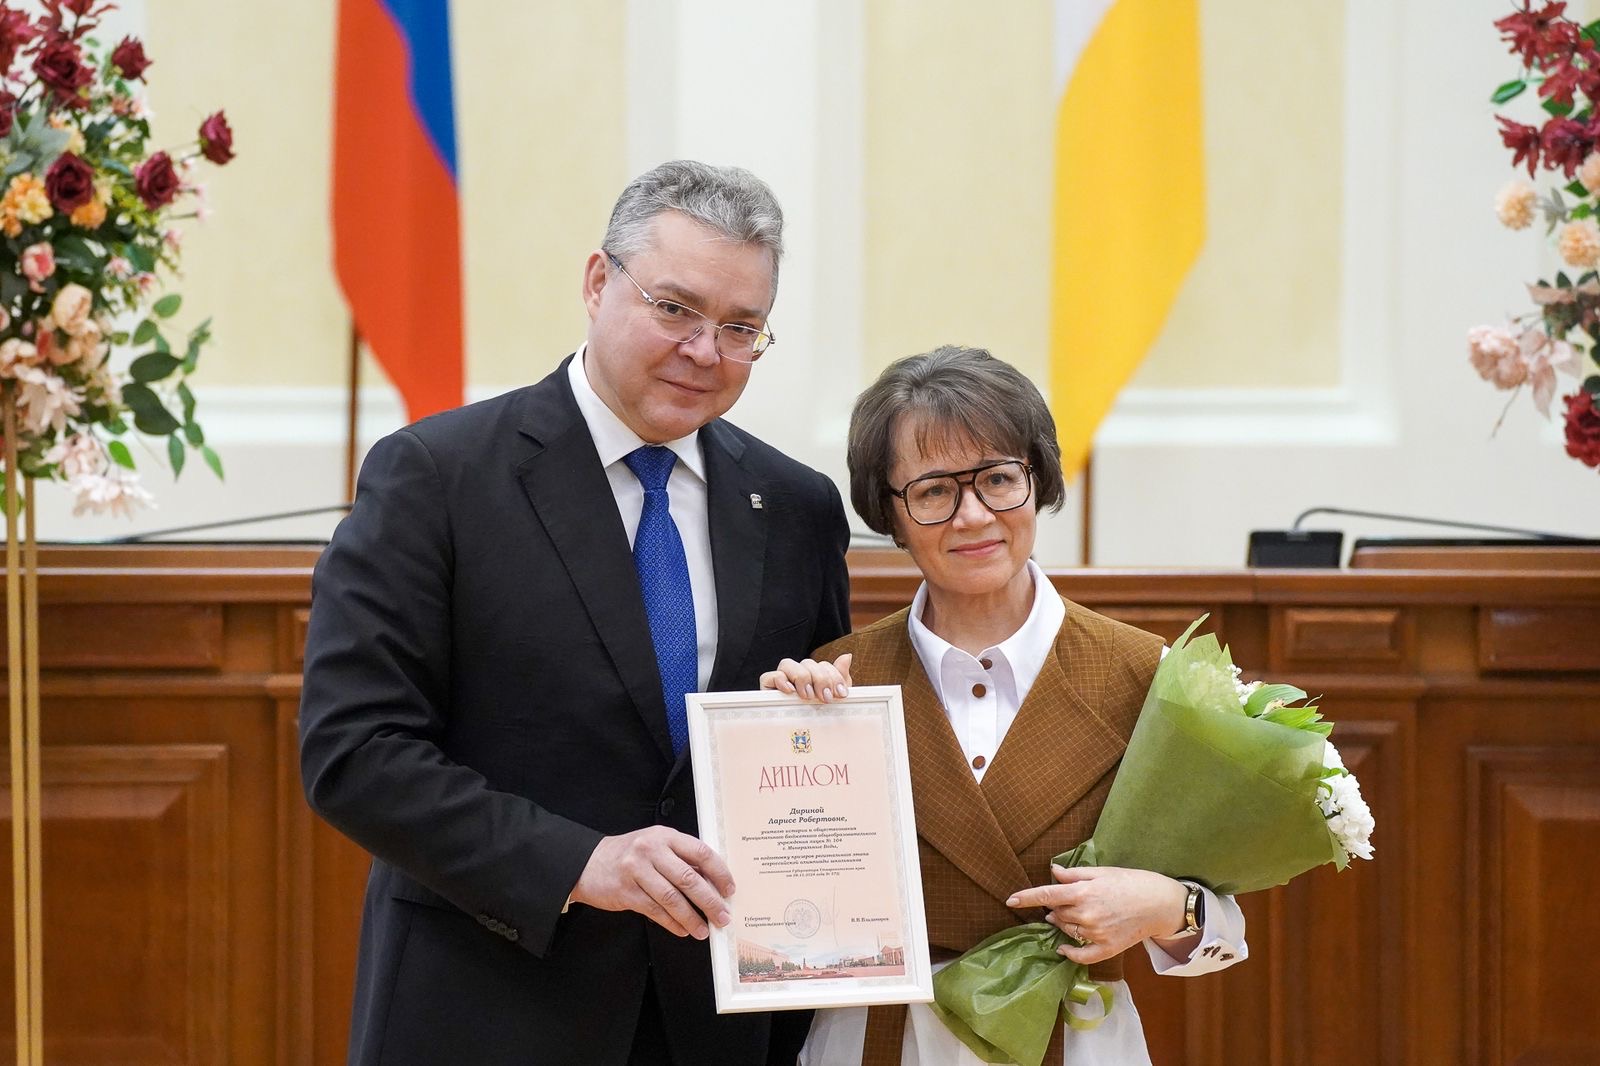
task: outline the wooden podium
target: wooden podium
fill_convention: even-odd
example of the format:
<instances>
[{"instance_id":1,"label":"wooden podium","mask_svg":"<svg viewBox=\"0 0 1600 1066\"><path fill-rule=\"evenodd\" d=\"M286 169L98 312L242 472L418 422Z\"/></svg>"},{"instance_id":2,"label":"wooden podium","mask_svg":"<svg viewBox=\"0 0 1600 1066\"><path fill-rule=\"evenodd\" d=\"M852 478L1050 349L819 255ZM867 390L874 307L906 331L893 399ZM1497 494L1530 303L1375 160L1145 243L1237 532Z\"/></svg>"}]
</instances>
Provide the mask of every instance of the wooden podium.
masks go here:
<instances>
[{"instance_id":1,"label":"wooden podium","mask_svg":"<svg viewBox=\"0 0 1600 1066\"><path fill-rule=\"evenodd\" d=\"M1377 860L1342 874L1324 868L1283 889L1245 897L1251 959L1215 978L1156 979L1136 951L1131 979L1156 1063L1231 1064L1600 1062L1600 1027L1589 964L1600 918L1600 566L1523 570L1470 568L1433 558L1438 566L1338 571L1072 571L1051 576L1069 598L1171 638L1204 612L1243 666L1318 693L1377 816ZM296 718L313 546L44 547L40 552L43 691L45 1034L49 1064L342 1064L366 857L307 810L297 774ZM899 552L859 552L851 556L857 624L908 604L918 579ZM0 961L0 1003L11 997L9 958Z\"/></svg>"}]
</instances>

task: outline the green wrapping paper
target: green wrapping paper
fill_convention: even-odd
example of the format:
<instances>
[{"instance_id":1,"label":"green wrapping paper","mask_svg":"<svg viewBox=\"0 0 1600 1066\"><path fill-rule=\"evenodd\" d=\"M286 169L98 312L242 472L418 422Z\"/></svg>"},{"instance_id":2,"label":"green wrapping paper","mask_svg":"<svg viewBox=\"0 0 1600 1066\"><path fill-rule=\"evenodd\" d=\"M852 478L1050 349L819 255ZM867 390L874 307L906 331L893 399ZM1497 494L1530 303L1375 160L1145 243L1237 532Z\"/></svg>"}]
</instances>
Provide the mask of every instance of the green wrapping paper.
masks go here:
<instances>
[{"instance_id":1,"label":"green wrapping paper","mask_svg":"<svg viewBox=\"0 0 1600 1066\"><path fill-rule=\"evenodd\" d=\"M1239 702L1228 654L1211 635L1188 641L1203 617L1190 626L1158 667L1092 838L1053 861L1060 866L1109 866L1143 869L1201 882L1219 894L1235 895L1281 884L1328 861L1344 868L1348 860L1316 803L1328 725L1318 725L1314 708L1286 708L1268 717L1250 717ZM1083 1003L1096 988L1109 1012L1109 992L1087 980L1087 969L1055 953L1066 937L1049 924L1031 923L996 933L934 975L935 1013L983 1062L1040 1066L1063 1001ZM1068 1006L1069 1025L1091 1029L1098 1021L1079 1021Z\"/></svg>"}]
</instances>

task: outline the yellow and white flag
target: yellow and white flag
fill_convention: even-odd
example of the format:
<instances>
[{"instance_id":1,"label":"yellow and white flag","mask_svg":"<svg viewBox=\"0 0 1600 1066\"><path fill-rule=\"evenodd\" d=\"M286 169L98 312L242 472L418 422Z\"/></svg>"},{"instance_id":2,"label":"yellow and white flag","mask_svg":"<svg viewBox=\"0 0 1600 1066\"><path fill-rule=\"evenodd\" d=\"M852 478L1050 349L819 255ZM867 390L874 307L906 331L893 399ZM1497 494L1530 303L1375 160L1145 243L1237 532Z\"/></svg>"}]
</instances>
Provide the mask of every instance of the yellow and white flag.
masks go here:
<instances>
[{"instance_id":1,"label":"yellow and white flag","mask_svg":"<svg viewBox=\"0 0 1600 1066\"><path fill-rule=\"evenodd\" d=\"M1069 478L1084 467L1097 429L1120 391L1156 339L1204 239L1205 213L1198 0L1056 0L1056 83L1058 94L1051 325L1051 402L1062 447L1063 467Z\"/></svg>"}]
</instances>

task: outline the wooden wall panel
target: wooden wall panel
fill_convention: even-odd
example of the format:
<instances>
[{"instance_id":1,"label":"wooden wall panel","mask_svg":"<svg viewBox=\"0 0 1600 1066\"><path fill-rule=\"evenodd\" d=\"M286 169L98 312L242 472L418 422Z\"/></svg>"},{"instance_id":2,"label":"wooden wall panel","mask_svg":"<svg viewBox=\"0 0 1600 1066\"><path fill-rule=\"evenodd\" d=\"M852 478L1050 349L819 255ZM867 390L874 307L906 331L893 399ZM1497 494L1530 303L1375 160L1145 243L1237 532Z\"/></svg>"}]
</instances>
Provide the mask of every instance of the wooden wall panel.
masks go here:
<instances>
[{"instance_id":1,"label":"wooden wall panel","mask_svg":"<svg viewBox=\"0 0 1600 1066\"><path fill-rule=\"evenodd\" d=\"M42 757L46 1059L53 1064L211 1064L226 1061L229 836L227 751L216 745L52 746ZM14 989L10 938L0 945L0 1002L11 1003ZM10 788L0 790L0 835L10 839ZM0 914L11 906L10 852L5 852ZM0 1038L0 1056L15 1054L9 1027Z\"/></svg>"},{"instance_id":2,"label":"wooden wall panel","mask_svg":"<svg viewBox=\"0 0 1600 1066\"><path fill-rule=\"evenodd\" d=\"M1252 958L1222 974L1196 979L1156 978L1135 951L1129 972L1155 1061L1164 1066L1600 1062L1600 1009L1573 1009L1591 986L1587 948L1600 939L1592 896L1600 878L1600 660L1595 657L1600 566L1559 571L1061 572L1050 579L1070 599L1172 638L1201 613L1249 674L1317 691L1378 818L1377 860L1341 874L1321 869L1285 888L1243 897ZM343 1061L367 857L305 808L298 775L295 720L314 549L164 545L134 548L46 547L42 553L45 629L46 1021L51 1063L230 1063L242 1066L335 1066ZM920 578L901 552L852 552L852 616L859 625L908 604ZM11 972L0 953L0 1004L6 1004Z\"/></svg>"},{"instance_id":3,"label":"wooden wall panel","mask_svg":"<svg viewBox=\"0 0 1600 1066\"><path fill-rule=\"evenodd\" d=\"M1600 1001L1585 994L1593 985L1594 944L1600 932L1592 859L1600 854L1600 744L1584 746L1474 746L1467 751L1468 872L1475 889L1467 911L1468 963L1465 976L1467 1047L1475 1052L1472 1061L1489 1066L1519 1063L1593 1061L1600 1041ZM1578 1007L1588 997L1589 1010Z\"/></svg>"}]
</instances>

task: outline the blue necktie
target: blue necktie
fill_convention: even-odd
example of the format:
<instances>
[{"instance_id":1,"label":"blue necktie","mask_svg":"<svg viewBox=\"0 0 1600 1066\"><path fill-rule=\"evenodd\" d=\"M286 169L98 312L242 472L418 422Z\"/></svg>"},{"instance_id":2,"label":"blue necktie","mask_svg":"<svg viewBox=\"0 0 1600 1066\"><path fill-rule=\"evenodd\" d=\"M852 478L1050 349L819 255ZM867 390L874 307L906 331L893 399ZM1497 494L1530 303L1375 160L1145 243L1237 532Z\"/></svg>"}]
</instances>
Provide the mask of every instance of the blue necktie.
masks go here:
<instances>
[{"instance_id":1,"label":"blue necktie","mask_svg":"<svg viewBox=\"0 0 1600 1066\"><path fill-rule=\"evenodd\" d=\"M698 650L694 605L684 545L669 511L668 480L677 457L670 448L646 445L628 454L623 460L644 488L644 501L634 545L634 559L652 637L666 708L668 729L675 756L683 750L689 740L684 694L698 690Z\"/></svg>"}]
</instances>

